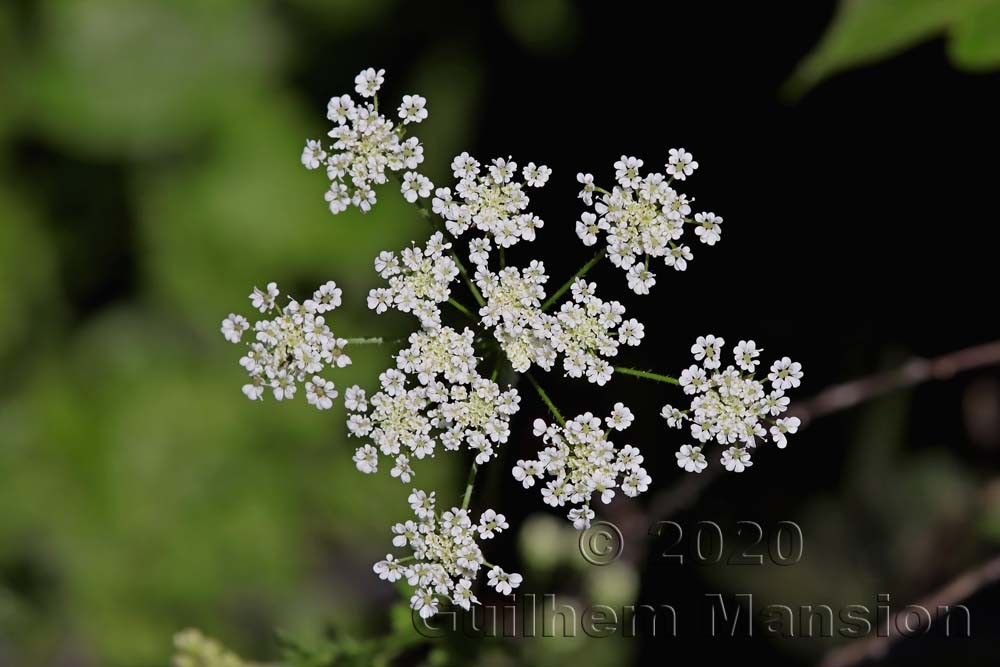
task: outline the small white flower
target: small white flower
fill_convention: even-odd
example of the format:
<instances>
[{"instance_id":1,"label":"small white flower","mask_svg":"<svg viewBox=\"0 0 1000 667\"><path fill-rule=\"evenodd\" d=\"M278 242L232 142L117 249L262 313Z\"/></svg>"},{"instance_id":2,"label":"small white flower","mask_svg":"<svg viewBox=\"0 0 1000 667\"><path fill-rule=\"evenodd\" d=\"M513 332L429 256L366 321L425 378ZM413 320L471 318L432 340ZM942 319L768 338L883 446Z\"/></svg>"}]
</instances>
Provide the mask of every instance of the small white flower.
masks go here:
<instances>
[{"instance_id":1,"label":"small white flower","mask_svg":"<svg viewBox=\"0 0 1000 667\"><path fill-rule=\"evenodd\" d=\"M581 216L581 220L576 223L576 232L578 236L583 242L585 246L593 246L597 241L597 235L602 228L600 223L597 222L597 217L594 213L588 212L584 212Z\"/></svg>"},{"instance_id":2,"label":"small white flower","mask_svg":"<svg viewBox=\"0 0 1000 667\"><path fill-rule=\"evenodd\" d=\"M376 449L370 445L365 445L356 451L353 459L358 470L367 474L372 474L377 472L378 458L378 453Z\"/></svg>"},{"instance_id":3,"label":"small white flower","mask_svg":"<svg viewBox=\"0 0 1000 667\"><path fill-rule=\"evenodd\" d=\"M797 417L789 417L789 418L776 420L775 424L770 430L772 438L778 447L784 449L787 445L787 439L786 434L795 434L801 424L801 420Z\"/></svg>"},{"instance_id":4,"label":"small white flower","mask_svg":"<svg viewBox=\"0 0 1000 667\"><path fill-rule=\"evenodd\" d=\"M280 293L276 282L269 282L266 287L266 291L262 291L255 287L249 296L252 306L263 313L274 307L276 298Z\"/></svg>"},{"instance_id":5,"label":"small white flower","mask_svg":"<svg viewBox=\"0 0 1000 667\"><path fill-rule=\"evenodd\" d=\"M242 386L242 391L247 398L251 400L262 400L265 386L264 385L263 380L259 375L251 378L250 382Z\"/></svg>"},{"instance_id":6,"label":"small white flower","mask_svg":"<svg viewBox=\"0 0 1000 667\"><path fill-rule=\"evenodd\" d=\"M607 426L615 430L621 431L629 427L634 420L634 416L630 409L620 402L615 404L610 416L605 419Z\"/></svg>"},{"instance_id":7,"label":"small white flower","mask_svg":"<svg viewBox=\"0 0 1000 667\"><path fill-rule=\"evenodd\" d=\"M694 172L698 167L698 162L694 161L692 154L683 148L669 149L669 155L668 162L666 166L666 173L680 181L684 180Z\"/></svg>"},{"instance_id":8,"label":"small white flower","mask_svg":"<svg viewBox=\"0 0 1000 667\"><path fill-rule=\"evenodd\" d=\"M418 198L425 198L429 196L433 188L433 184L427 177L415 172L408 172L404 174L404 179L401 187L401 191L406 201L412 203L416 202Z\"/></svg>"},{"instance_id":9,"label":"small white flower","mask_svg":"<svg viewBox=\"0 0 1000 667\"><path fill-rule=\"evenodd\" d=\"M754 372L759 362L758 358L762 350L758 349L754 340L745 341L741 339L733 351L733 355L739 368L748 372Z\"/></svg>"},{"instance_id":10,"label":"small white flower","mask_svg":"<svg viewBox=\"0 0 1000 667\"><path fill-rule=\"evenodd\" d=\"M408 502L419 519L427 519L434 516L435 491L428 494L422 490L414 489L408 497Z\"/></svg>"},{"instance_id":11,"label":"small white flower","mask_svg":"<svg viewBox=\"0 0 1000 667\"><path fill-rule=\"evenodd\" d=\"M661 416L666 419L669 427L674 428L682 428L685 416L683 412L676 408L668 404L661 409Z\"/></svg>"},{"instance_id":12,"label":"small white flower","mask_svg":"<svg viewBox=\"0 0 1000 667\"><path fill-rule=\"evenodd\" d=\"M241 339L243 332L249 328L249 324L245 317L232 313L222 321L221 332L226 340L233 343L239 343Z\"/></svg>"},{"instance_id":13,"label":"small white flower","mask_svg":"<svg viewBox=\"0 0 1000 667\"><path fill-rule=\"evenodd\" d=\"M396 458L394 467L390 471L391 476L395 478L399 478L402 483L410 483L413 473L413 471L410 465L409 458L403 454L399 454Z\"/></svg>"},{"instance_id":14,"label":"small white flower","mask_svg":"<svg viewBox=\"0 0 1000 667\"><path fill-rule=\"evenodd\" d=\"M723 221L722 217L709 212L695 214L695 221L697 224L695 228L695 233L703 243L710 246L714 245L721 239L721 225Z\"/></svg>"},{"instance_id":15,"label":"small white flower","mask_svg":"<svg viewBox=\"0 0 1000 667\"><path fill-rule=\"evenodd\" d=\"M571 509L568 514L569 519L576 530L584 530L590 528L592 519L595 517L595 512L589 507Z\"/></svg>"},{"instance_id":16,"label":"small white flower","mask_svg":"<svg viewBox=\"0 0 1000 667\"><path fill-rule=\"evenodd\" d=\"M306 390L307 402L312 405L321 410L326 410L331 408L333 404L333 399L338 396L334 383L315 374L310 381L306 383Z\"/></svg>"},{"instance_id":17,"label":"small white flower","mask_svg":"<svg viewBox=\"0 0 1000 667\"><path fill-rule=\"evenodd\" d=\"M317 313L322 313L336 309L342 304L342 290L338 287L334 281L327 281L314 292L311 304ZM309 300L303 305L310 305Z\"/></svg>"},{"instance_id":18,"label":"small white flower","mask_svg":"<svg viewBox=\"0 0 1000 667\"><path fill-rule=\"evenodd\" d=\"M677 271L685 271L687 267L687 262L693 259L693 255L688 245L682 245L670 249L666 255L664 260L666 265L673 268Z\"/></svg>"},{"instance_id":19,"label":"small white flower","mask_svg":"<svg viewBox=\"0 0 1000 667\"><path fill-rule=\"evenodd\" d=\"M691 351L696 361L702 361L706 369L718 369L721 365L721 356L722 348L725 343L724 339L710 334L707 336L699 336L691 349Z\"/></svg>"},{"instance_id":20,"label":"small white flower","mask_svg":"<svg viewBox=\"0 0 1000 667\"><path fill-rule=\"evenodd\" d=\"M697 366L692 366L683 371L679 380L679 384L686 394L695 394L700 392L705 384L706 376L705 370Z\"/></svg>"},{"instance_id":21,"label":"small white flower","mask_svg":"<svg viewBox=\"0 0 1000 667\"><path fill-rule=\"evenodd\" d=\"M478 530L481 539L492 539L497 534L510 527L503 514L497 514L493 509L488 509L481 514Z\"/></svg>"},{"instance_id":22,"label":"small white flower","mask_svg":"<svg viewBox=\"0 0 1000 667\"><path fill-rule=\"evenodd\" d=\"M630 319L623 322L619 331L619 340L624 343L631 346L635 346L639 345L644 336L644 325L635 319Z\"/></svg>"},{"instance_id":23,"label":"small white flower","mask_svg":"<svg viewBox=\"0 0 1000 667\"><path fill-rule=\"evenodd\" d=\"M439 602L433 591L428 589L418 589L411 598L411 608L418 611L421 618L429 618L433 616L438 612Z\"/></svg>"},{"instance_id":24,"label":"small white flower","mask_svg":"<svg viewBox=\"0 0 1000 667\"><path fill-rule=\"evenodd\" d=\"M367 407L366 394L364 390L357 386L352 386L345 391L345 408L351 411L366 411Z\"/></svg>"},{"instance_id":25,"label":"small white flower","mask_svg":"<svg viewBox=\"0 0 1000 667\"><path fill-rule=\"evenodd\" d=\"M374 564L373 570L379 577L379 579L391 582L397 581L402 577L403 571L400 563L397 562L392 554L387 554L385 559Z\"/></svg>"},{"instance_id":26,"label":"small white flower","mask_svg":"<svg viewBox=\"0 0 1000 667\"><path fill-rule=\"evenodd\" d=\"M650 289L656 284L655 274L642 264L634 264L627 272L627 283L629 288L637 294L642 295L650 294Z\"/></svg>"},{"instance_id":27,"label":"small white flower","mask_svg":"<svg viewBox=\"0 0 1000 667\"><path fill-rule=\"evenodd\" d=\"M404 124L412 123L419 123L428 117L428 112L426 108L426 99L419 95L404 95L398 111L399 117L403 120Z\"/></svg>"},{"instance_id":28,"label":"small white flower","mask_svg":"<svg viewBox=\"0 0 1000 667\"><path fill-rule=\"evenodd\" d=\"M552 169L544 165L536 166L534 162L529 162L527 166L523 169L522 175L527 185L534 187L543 187L547 182L552 173Z\"/></svg>"},{"instance_id":29,"label":"small white flower","mask_svg":"<svg viewBox=\"0 0 1000 667\"><path fill-rule=\"evenodd\" d=\"M327 155L320 142L316 140L307 140L301 156L301 162L308 170L317 169L323 164L326 159Z\"/></svg>"},{"instance_id":30,"label":"small white flower","mask_svg":"<svg viewBox=\"0 0 1000 667\"><path fill-rule=\"evenodd\" d=\"M510 595L513 589L517 589L522 581L521 575L516 573L507 573L499 567L493 567L488 574L488 585L496 589L499 594L506 595Z\"/></svg>"},{"instance_id":31,"label":"small white flower","mask_svg":"<svg viewBox=\"0 0 1000 667\"><path fill-rule=\"evenodd\" d=\"M593 194L595 191L594 178L592 174L586 173L578 173L576 179L583 187L578 196L588 206L592 205L593 201Z\"/></svg>"},{"instance_id":32,"label":"small white flower","mask_svg":"<svg viewBox=\"0 0 1000 667\"><path fill-rule=\"evenodd\" d=\"M800 362L793 362L789 357L784 357L772 364L768 377L775 389L786 390L800 386L803 375Z\"/></svg>"},{"instance_id":33,"label":"small white flower","mask_svg":"<svg viewBox=\"0 0 1000 667\"><path fill-rule=\"evenodd\" d=\"M355 89L358 94L364 97L374 97L384 82L385 69L376 70L373 68L367 68L359 73L355 78Z\"/></svg>"},{"instance_id":34,"label":"small white flower","mask_svg":"<svg viewBox=\"0 0 1000 667\"><path fill-rule=\"evenodd\" d=\"M614 166L616 171L615 176L619 184L624 188L638 188L642 181L642 178L639 171L643 165L643 161L635 157L631 157L622 155L620 159L615 162Z\"/></svg>"},{"instance_id":35,"label":"small white flower","mask_svg":"<svg viewBox=\"0 0 1000 667\"><path fill-rule=\"evenodd\" d=\"M737 447L731 447L724 451L721 460L727 471L740 473L753 465L748 451Z\"/></svg>"},{"instance_id":36,"label":"small white flower","mask_svg":"<svg viewBox=\"0 0 1000 667\"><path fill-rule=\"evenodd\" d=\"M702 448L698 446L683 445L676 454L677 465L682 468L687 472L701 473L707 467L708 463L706 458L702 452Z\"/></svg>"}]
</instances>

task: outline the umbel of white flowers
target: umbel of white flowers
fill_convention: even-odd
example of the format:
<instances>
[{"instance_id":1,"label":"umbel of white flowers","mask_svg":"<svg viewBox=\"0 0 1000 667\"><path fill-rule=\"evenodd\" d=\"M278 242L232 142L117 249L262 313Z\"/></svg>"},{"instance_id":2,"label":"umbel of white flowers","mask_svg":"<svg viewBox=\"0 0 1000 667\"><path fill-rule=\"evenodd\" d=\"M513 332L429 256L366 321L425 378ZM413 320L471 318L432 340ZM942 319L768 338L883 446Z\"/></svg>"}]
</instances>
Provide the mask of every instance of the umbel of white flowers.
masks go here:
<instances>
[{"instance_id":1,"label":"umbel of white flowers","mask_svg":"<svg viewBox=\"0 0 1000 667\"><path fill-rule=\"evenodd\" d=\"M704 449L713 441L724 448L720 463L738 473L752 466L751 451L768 437L781 449L800 424L796 417L782 417L790 404L785 392L800 385L802 366L784 356L772 365L765 381L755 379L761 351L752 340L741 340L732 350L734 363L722 368L723 338L701 336L691 349L696 363L676 378L611 365L623 346L639 346L646 330L619 301L598 296L598 285L583 276L604 257L626 273L629 289L646 296L655 283L654 259L683 272L693 255L684 235L689 228L705 246L720 242L722 218L710 212L693 212L693 200L677 189L700 166L685 148L670 149L662 171L644 174L642 159L624 155L614 163L615 183L610 190L597 185L589 172L576 175L585 207L575 231L586 246L602 244L594 258L546 299L548 277L543 261L532 259L520 267L505 264L505 249L533 242L545 223L530 209L529 191L546 186L553 170L530 161L521 169L510 155L483 162L464 152L450 162L456 185L438 188L415 169L423 162L423 146L406 132L428 116L424 97L404 94L394 114L378 104L385 71L367 68L354 79L359 102L348 95L334 96L327 106L330 142L307 140L300 159L307 170L325 169L330 184L325 199L334 215L353 207L366 214L377 201L375 189L395 173L403 199L416 206L435 229L400 252L382 251L374 261L375 272L386 282L368 292L368 307L380 314L392 309L415 316L420 325L379 378L379 389L370 395L358 385L343 392L349 435L363 441L352 457L359 471L373 475L384 462L390 475L409 485L417 461L464 449L474 460L461 507L437 512L434 493L414 489L408 500L416 518L394 525L393 546L411 551L403 557L388 555L373 568L382 580L405 580L415 589L410 605L424 617L435 614L443 600L466 609L477 602L473 585L486 567L488 584L504 595L518 587L522 578L487 562L479 544L509 527L503 515L487 508L475 522L468 508L478 467L496 458L511 434L511 419L521 407L518 390L496 382L504 367L525 375L556 421L535 420L535 435L543 441L534 458L518 460L511 473L526 489L540 481L542 501L554 507L569 507L567 516L577 529L587 528L594 517L593 498L609 503L619 491L632 498L648 490L651 480L638 447L616 445L610 438L633 423L633 412L619 402L603 420L588 411L567 421L530 372L535 368L604 386L616 372L679 386L692 402L684 411L666 404L661 412L671 428L687 428L694 443L681 445L676 464L687 471L700 472L709 464ZM325 318L341 303L341 291L331 280L302 303L292 300L279 309L277 284L253 290L249 299L265 318L253 323L254 338L240 362L251 378L242 391L251 399L290 399L303 383L308 402L325 411L339 394L321 372L351 363L344 350L349 344L382 343L382 338L348 339L335 337ZM251 325L245 317L231 313L221 324L224 338L238 344ZM452 289L460 278L477 305L468 308ZM452 308L469 323L455 329L444 315L443 308ZM488 357L493 374L479 373Z\"/></svg>"},{"instance_id":2,"label":"umbel of white flowers","mask_svg":"<svg viewBox=\"0 0 1000 667\"><path fill-rule=\"evenodd\" d=\"M699 473L709 465L702 447L711 440L728 447L722 454L721 462L729 471L742 472L753 465L750 452L769 435L778 448L787 447L787 434L795 434L800 424L799 417L779 418L788 408L790 400L784 391L800 386L802 375L801 364L784 357L772 364L767 378L771 386L770 392L755 376L761 351L753 340L741 340L732 350L735 364L722 368L722 350L726 342L720 337L709 335L698 337L691 351L697 363L682 371L680 383L685 393L693 397L690 408L682 411L668 404L663 407L661 414L671 427L680 429L689 422L691 436L702 445L683 445L676 455L678 466L689 472Z\"/></svg>"},{"instance_id":3,"label":"umbel of white flowers","mask_svg":"<svg viewBox=\"0 0 1000 667\"><path fill-rule=\"evenodd\" d=\"M362 388L355 386L347 390L345 405L353 413L348 421L350 435L372 441L355 451L354 461L359 470L368 474L378 472L378 454L393 458L395 464L389 473L408 484L413 476L411 457L419 459L434 455L436 444L440 442L445 450L453 451L465 446L476 453L475 462L482 465L497 455L494 447L506 442L510 435L509 419L518 411L520 398L516 389L501 390L495 382L479 375L473 349L473 332L467 328L460 334L447 326L435 332L416 332L409 337L411 345L396 356L396 368L387 370L380 376L381 390L368 400Z\"/></svg>"},{"instance_id":4,"label":"umbel of white flowers","mask_svg":"<svg viewBox=\"0 0 1000 667\"><path fill-rule=\"evenodd\" d=\"M278 309L276 301L280 293L275 282L268 283L265 291L255 288L249 296L254 309L273 316L269 319L261 319L254 324L255 339L240 362L249 375L249 382L243 386L243 393L252 400L262 399L265 389L270 389L275 400L291 399L304 380L308 402L322 410L331 408L338 393L333 382L317 375L328 367L344 367L352 362L344 352L348 340L336 337L327 325L324 315L341 305L342 293L332 280L317 288L311 298L301 304L291 298L283 308ZM221 331L228 342L239 343L249 326L248 320L240 314L230 314L222 323Z\"/></svg>"},{"instance_id":5,"label":"umbel of white flowers","mask_svg":"<svg viewBox=\"0 0 1000 667\"><path fill-rule=\"evenodd\" d=\"M583 188L578 197L595 210L583 213L576 227L577 234L586 246L594 246L602 234L606 239L608 256L612 263L626 272L628 285L636 294L648 294L655 281L656 274L649 269L649 258L662 258L666 265L678 271L684 271L693 256L690 246L681 242L686 226L694 228L694 233L702 243L710 246L719 242L723 218L710 212L692 214L691 199L673 187L675 182L686 180L699 166L689 151L679 148L670 150L664 173L642 174L643 160L623 155L614 165L617 184L609 191L595 185L593 174L581 173L576 176Z\"/></svg>"},{"instance_id":6,"label":"umbel of white flowers","mask_svg":"<svg viewBox=\"0 0 1000 667\"><path fill-rule=\"evenodd\" d=\"M432 616L439 610L439 600L443 598L466 610L478 601L471 586L484 566L489 567L488 585L507 596L523 581L520 574L507 572L485 560L478 542L490 539L510 527L505 517L491 509L485 510L474 523L468 509L454 507L439 514L435 511L435 494L414 489L408 499L416 518L393 526L393 546L398 548L409 547L411 555L401 558L387 554L385 559L374 564L373 571L382 579L393 582L403 579L416 588L411 598L411 607L424 618Z\"/></svg>"},{"instance_id":7,"label":"umbel of white flowers","mask_svg":"<svg viewBox=\"0 0 1000 667\"><path fill-rule=\"evenodd\" d=\"M578 529L588 528L596 513L590 508L592 496L598 492L603 503L610 503L619 487L626 496L634 497L647 490L652 480L642 465L643 457L638 449L630 445L616 450L614 443L608 440L609 430L624 431L634 420L632 412L621 403L617 403L610 416L602 420L590 413L581 414L563 426L547 424L539 418L534 423L535 436L541 436L546 446L539 453L538 460L519 460L513 470L513 475L527 489L547 475L551 477L541 492L544 501L551 506L578 505L569 511L568 517Z\"/></svg>"}]
</instances>

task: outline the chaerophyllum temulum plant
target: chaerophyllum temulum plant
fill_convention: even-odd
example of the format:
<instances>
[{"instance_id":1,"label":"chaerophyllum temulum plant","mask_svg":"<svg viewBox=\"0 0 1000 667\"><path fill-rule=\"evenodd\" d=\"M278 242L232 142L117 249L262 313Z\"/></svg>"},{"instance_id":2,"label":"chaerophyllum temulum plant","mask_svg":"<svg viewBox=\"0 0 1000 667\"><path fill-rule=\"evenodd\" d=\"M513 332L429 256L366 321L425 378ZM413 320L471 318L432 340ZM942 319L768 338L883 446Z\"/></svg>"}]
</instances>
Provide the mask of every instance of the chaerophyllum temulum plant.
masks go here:
<instances>
[{"instance_id":1,"label":"chaerophyllum temulum plant","mask_svg":"<svg viewBox=\"0 0 1000 667\"><path fill-rule=\"evenodd\" d=\"M391 309L414 315L416 327L372 392L356 385L342 392L348 434L361 442L352 459L360 472L372 475L384 470L404 484L416 484L415 461L466 449L475 455L460 505L441 505L433 490L414 488L408 499L412 517L391 527L393 546L402 551L374 564L374 573L391 582L404 580L414 588L410 607L429 618L445 601L466 609L477 602L475 582L480 577L503 595L520 585L522 577L486 560L482 544L510 526L496 508L473 513L469 506L478 468L498 458L521 406L518 387L497 383L505 365L524 378L551 412L552 421L534 419L538 456L511 464L512 475L527 489L539 485L544 503L564 509L576 529L586 529L595 517L595 499L608 504L618 491L631 498L647 491L652 481L639 448L622 442L620 434L635 420L631 409L618 402L606 416L588 412L566 419L539 380L542 373L603 386L616 373L674 385L687 408L664 405L661 415L670 427L688 431L690 438L676 453L678 467L697 474L708 466L708 447L718 447L721 466L737 473L749 468L755 448L769 441L783 449L800 420L780 417L790 406L785 392L800 386L802 366L782 356L763 372L760 347L752 340L739 340L734 347L715 335L700 336L691 348L694 363L677 377L612 365L621 346L639 346L645 329L618 301L605 298L585 275L605 258L625 274L621 284L640 296L652 293L660 264L683 273L694 256L690 242L712 246L720 241L723 219L712 212L694 212L691 199L677 189L699 166L684 148L670 149L663 171L643 172L644 161L624 155L613 166L614 180L606 190L588 173L577 174L583 208L575 232L585 246L598 246L597 254L560 287L547 294L548 275L541 259L520 267L506 265L504 249L534 241L544 221L530 209L529 191L546 186L552 169L530 162L522 168L509 156L483 162L463 152L451 162L455 185L438 188L416 170L423 161L423 146L407 131L428 116L425 98L407 94L391 115L378 105L384 71L368 68L355 77L358 100L343 94L328 103L329 141L307 140L301 159L306 169L325 170L330 185L325 198L333 215L355 206L367 214L377 203L376 189L395 175L402 195L431 223L428 236L399 251L386 250L374 258L374 270L384 282L367 295L367 306L381 314ZM242 391L249 399L289 400L301 391L318 410L332 409L341 397L328 373L349 364L352 345L387 344L381 337L342 338L331 329L333 313L343 300L341 289L330 280L305 300L283 299L275 282L250 293L251 304L261 315L252 325L243 315L231 314L222 323L222 335L235 344L251 337L240 363L250 376ZM450 309L463 325L446 325L443 312ZM464 285L468 296L455 296Z\"/></svg>"}]
</instances>

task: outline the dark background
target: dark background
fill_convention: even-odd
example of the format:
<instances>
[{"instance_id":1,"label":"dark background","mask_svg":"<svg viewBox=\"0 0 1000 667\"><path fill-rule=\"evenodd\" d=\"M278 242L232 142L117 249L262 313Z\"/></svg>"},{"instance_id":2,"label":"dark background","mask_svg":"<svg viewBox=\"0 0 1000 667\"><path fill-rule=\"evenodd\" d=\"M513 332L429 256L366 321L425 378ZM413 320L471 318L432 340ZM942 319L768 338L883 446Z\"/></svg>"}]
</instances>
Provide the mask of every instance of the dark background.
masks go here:
<instances>
[{"instance_id":1,"label":"dark background","mask_svg":"<svg viewBox=\"0 0 1000 667\"><path fill-rule=\"evenodd\" d=\"M591 275L647 326L643 346L623 351L622 364L670 373L685 367L692 339L706 333L757 340L767 359L789 355L806 367L799 400L839 382L997 338L993 285L998 74L958 72L936 38L870 67L843 73L794 98L782 88L833 17L834 3L245 3L214 10L152 2L140 9L105 0L88 8L22 1L0 8L7 85L0 121L4 171L0 210L4 223L4 382L0 391L0 476L11 481L0 502L0 664L129 665L166 663L172 631L197 624L248 656L274 657L271 627L371 637L387 632L394 591L372 578L368 565L388 547L388 525L403 515L405 488L355 474L340 419L270 402L260 406L242 401L236 355L214 333L226 312L242 309L249 286L272 280L305 291L330 277L345 285L344 336L408 330L413 322L366 314L362 295L377 282L369 258L425 233L419 220L387 188L370 216L325 214L322 177L303 173L296 159L303 139L323 133L326 100L349 89L362 66L386 67L385 100L415 91L427 95L431 118L421 130L430 177L443 184L451 156L462 151L551 165L555 174L530 207L547 222L537 242L508 252L509 263L544 259L555 287L591 256L574 235L578 170L609 184L619 155L636 155L653 169L678 145L693 152L701 167L681 188L725 219L722 244L701 246L684 274L661 268L651 297L628 293L622 273L605 264ZM473 507L500 506L509 518L538 532L498 540L496 562L521 565L527 589L612 605L599 592L679 608L680 636L606 642L458 642L447 649L482 664L650 662L686 652L709 664L747 657L784 665L816 664L829 641L706 638L704 593L753 593L761 604L876 604L876 594L890 593L897 610L990 556L1000 539L1000 375L994 367L915 389L815 422L782 451L762 454L751 472L715 479L677 522L798 521L805 535L804 561L791 568L671 567L653 557L625 557L614 573L577 563L574 538L559 534L544 566L525 544L564 525L546 522L538 491L522 492L505 471L534 450L529 423L544 407L527 392L514 437L477 491ZM621 399L639 416L628 435L645 453L655 488L636 502L612 504L607 518L636 522L654 494L682 481L672 455L684 439L656 417L662 403L683 401L672 389L617 377L605 390L564 382L553 372L544 382L564 412L603 411ZM996 586L972 599L973 639L906 640L888 664L988 664L996 659ZM373 383L386 351L365 351L341 386ZM420 483L460 487L465 461L437 462ZM403 656L408 663L440 655L422 645ZM650 544L627 542L626 555Z\"/></svg>"}]
</instances>

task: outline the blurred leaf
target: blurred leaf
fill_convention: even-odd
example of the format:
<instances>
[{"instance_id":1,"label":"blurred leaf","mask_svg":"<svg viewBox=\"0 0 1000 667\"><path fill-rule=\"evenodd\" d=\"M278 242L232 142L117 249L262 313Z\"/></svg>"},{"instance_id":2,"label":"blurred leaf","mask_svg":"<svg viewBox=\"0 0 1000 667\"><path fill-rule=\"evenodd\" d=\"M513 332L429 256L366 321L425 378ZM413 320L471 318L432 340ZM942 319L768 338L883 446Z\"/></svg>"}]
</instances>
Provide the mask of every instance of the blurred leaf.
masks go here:
<instances>
[{"instance_id":1,"label":"blurred leaf","mask_svg":"<svg viewBox=\"0 0 1000 667\"><path fill-rule=\"evenodd\" d=\"M786 85L786 92L794 96L800 95L831 75L850 68L873 63L897 54L919 42L940 34L955 26L959 44L951 50L959 66L970 66L994 62L1000 36L995 14L1000 0L841 0L836 13L821 41L801 63Z\"/></svg>"},{"instance_id":2,"label":"blurred leaf","mask_svg":"<svg viewBox=\"0 0 1000 667\"><path fill-rule=\"evenodd\" d=\"M984 0L981 5L972 10L955 25L949 45L949 54L953 62L959 67L972 70L994 69L1000 66L1000 0Z\"/></svg>"},{"instance_id":3,"label":"blurred leaf","mask_svg":"<svg viewBox=\"0 0 1000 667\"><path fill-rule=\"evenodd\" d=\"M138 199L149 286L157 298L195 321L198 329L215 331L218 321L232 310L243 308L252 286L276 279L286 290L299 285L311 291L319 283L332 278L344 287L348 306L364 311L364 297L378 279L371 263L380 250L399 248L429 229L411 207L407 206L391 183L378 189L379 204L374 213L363 215L353 208L337 217L330 214L322 197L329 185L323 173L306 171L298 161L305 138L323 133L323 110L317 110L311 124L283 99L246 98L245 108L254 108L254 113L235 112L227 121L213 151L201 161L146 170L138 181ZM369 332L345 333L350 336Z\"/></svg>"},{"instance_id":4,"label":"blurred leaf","mask_svg":"<svg viewBox=\"0 0 1000 667\"><path fill-rule=\"evenodd\" d=\"M83 637L105 666L155 664L163 655L163 642L183 619L254 646L261 634L239 620L259 616L261 627L297 625L300 612L314 621L339 615L358 624L358 600L367 599L380 583L367 576L373 560L390 545L386 526L403 518L408 487L387 476L362 476L355 471L339 420L298 403L250 403L238 392L242 373L227 343L202 348L198 341L152 312L122 309L95 319L63 353L44 364L26 389L0 405L0 479L0 564L28 553L34 561L51 563L56 584L48 603L54 606L35 626L50 638L47 650L56 650L74 637ZM423 483L459 494L452 465L436 459L417 469ZM27 609L3 604L15 627Z\"/></svg>"},{"instance_id":5,"label":"blurred leaf","mask_svg":"<svg viewBox=\"0 0 1000 667\"><path fill-rule=\"evenodd\" d=\"M521 44L527 50L538 52L556 52L563 51L574 44L579 29L577 13L577 7L569 0L499 0L497 7L499 16L510 32Z\"/></svg>"},{"instance_id":6,"label":"blurred leaf","mask_svg":"<svg viewBox=\"0 0 1000 667\"><path fill-rule=\"evenodd\" d=\"M37 351L44 349L43 342L47 339L45 325L51 327L53 317L59 314L60 306L57 291L56 264L52 246L39 221L37 212L31 209L28 204L4 188L0 188L0 300L0 360L8 360L18 345L25 345L26 349ZM27 345L29 336L33 337L32 345Z\"/></svg>"},{"instance_id":7,"label":"blurred leaf","mask_svg":"<svg viewBox=\"0 0 1000 667\"><path fill-rule=\"evenodd\" d=\"M17 31L13 18L13 12L10 4L2 4L0 8L0 91L10 91L12 87L12 72L18 66L20 55L18 47ZM13 118L17 112L17 108L24 102L16 96L6 92L0 105L0 142L4 139L11 127Z\"/></svg>"},{"instance_id":8,"label":"blurred leaf","mask_svg":"<svg viewBox=\"0 0 1000 667\"><path fill-rule=\"evenodd\" d=\"M30 64L18 72L16 92L33 103L27 120L48 137L71 147L99 154L126 154L145 158L153 150L177 151L180 146L196 142L205 126L218 121L218 112L243 98L245 91L259 90L277 69L283 50L280 35L257 2L183 0L176 2L134 2L130 0L89 0L85 2L43 1L38 9L40 37L34 47Z\"/></svg>"}]
</instances>

